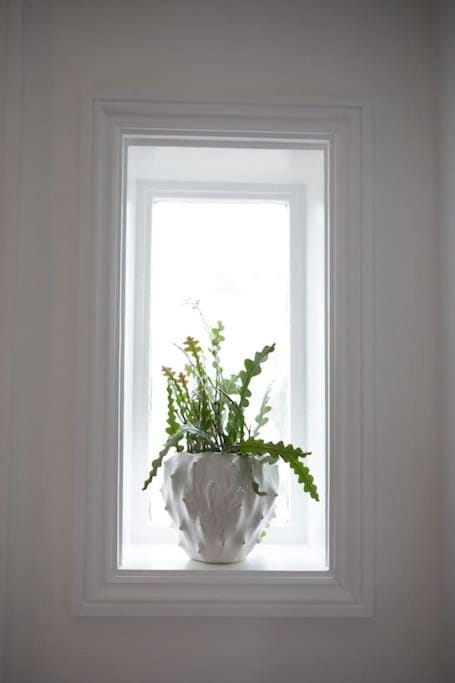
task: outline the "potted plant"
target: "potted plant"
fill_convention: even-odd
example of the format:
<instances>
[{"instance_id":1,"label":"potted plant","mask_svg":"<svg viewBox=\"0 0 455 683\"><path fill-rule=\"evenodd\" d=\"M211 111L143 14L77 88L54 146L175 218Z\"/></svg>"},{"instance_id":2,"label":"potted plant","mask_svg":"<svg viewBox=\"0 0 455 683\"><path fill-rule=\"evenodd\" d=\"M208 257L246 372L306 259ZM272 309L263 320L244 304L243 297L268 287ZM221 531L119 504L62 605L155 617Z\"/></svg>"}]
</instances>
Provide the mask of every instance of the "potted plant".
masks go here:
<instances>
[{"instance_id":1,"label":"potted plant","mask_svg":"<svg viewBox=\"0 0 455 683\"><path fill-rule=\"evenodd\" d=\"M270 410L268 390L265 395L252 427L247 424L245 412L250 403L252 379L261 373L262 365L274 350L276 345L266 346L251 359L245 359L243 368L237 374L226 377L221 364L220 352L224 337L224 324L220 321L212 327L207 325L209 337L208 348L204 351L198 340L188 335L180 349L185 359L184 367L179 373L168 367L162 367L166 380L167 402L167 440L157 458L152 462L150 472L142 487L145 491L164 462L164 481L162 491L166 508L179 535L179 543L191 559L212 563L231 563L243 560L261 538L272 518L279 480L277 463L281 460L289 465L307 493L315 500L319 500L317 488L304 460L310 453L292 445L260 440L260 431L268 421Z\"/></svg>"}]
</instances>

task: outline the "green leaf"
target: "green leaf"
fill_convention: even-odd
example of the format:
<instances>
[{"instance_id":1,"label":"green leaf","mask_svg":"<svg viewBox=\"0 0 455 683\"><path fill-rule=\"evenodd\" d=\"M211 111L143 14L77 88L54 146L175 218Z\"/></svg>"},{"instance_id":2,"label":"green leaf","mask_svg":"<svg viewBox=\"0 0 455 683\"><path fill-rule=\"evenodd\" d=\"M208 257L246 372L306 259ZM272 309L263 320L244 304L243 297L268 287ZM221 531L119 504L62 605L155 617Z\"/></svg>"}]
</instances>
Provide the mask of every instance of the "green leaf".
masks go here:
<instances>
[{"instance_id":1,"label":"green leaf","mask_svg":"<svg viewBox=\"0 0 455 683\"><path fill-rule=\"evenodd\" d=\"M190 434L196 435L204 440L210 442L210 436L192 425L185 424L167 440L164 447L160 452L158 458L152 461L151 469L147 478L144 482L142 490L146 490L156 475L159 468L162 464L165 457L172 447L177 447L180 441L185 435Z\"/></svg>"},{"instance_id":2,"label":"green leaf","mask_svg":"<svg viewBox=\"0 0 455 683\"><path fill-rule=\"evenodd\" d=\"M256 353L253 360L247 358L244 362L244 367L239 374L240 385L238 405L243 417L243 411L248 407L251 394L249 387L252 379L261 373L261 366L267 359L270 353L275 350L275 343L270 346L266 346L260 351ZM242 437L245 423L243 419L239 421L239 412L231 413L228 423L228 429L233 441Z\"/></svg>"},{"instance_id":3,"label":"green leaf","mask_svg":"<svg viewBox=\"0 0 455 683\"><path fill-rule=\"evenodd\" d=\"M269 404L270 397L271 385L270 384L264 395L260 408L259 412L255 419L256 425L255 429L252 435L253 439L257 437L261 428L268 422L267 414L271 412L272 408Z\"/></svg>"},{"instance_id":4,"label":"green leaf","mask_svg":"<svg viewBox=\"0 0 455 683\"><path fill-rule=\"evenodd\" d=\"M167 394L167 402L168 406L167 419L167 425L166 432L170 437L177 432L180 426L176 416L175 404L174 400L172 387L170 378L168 379L166 388Z\"/></svg>"},{"instance_id":5,"label":"green leaf","mask_svg":"<svg viewBox=\"0 0 455 683\"><path fill-rule=\"evenodd\" d=\"M267 454L276 458L280 458L285 462L287 462L296 475L299 482L303 485L304 491L308 493L314 500L319 501L319 497L316 485L308 467L303 464L301 460L311 453L291 445L286 445L281 441L276 443L266 442L258 439L250 438L236 445L237 451L243 455L261 456Z\"/></svg>"},{"instance_id":6,"label":"green leaf","mask_svg":"<svg viewBox=\"0 0 455 683\"><path fill-rule=\"evenodd\" d=\"M311 451L306 451L290 444L286 446L283 441L275 442L265 442L264 440L251 438L236 445L238 448L240 453L246 455L259 455L268 454L276 457L293 456L299 458L304 458L311 454Z\"/></svg>"},{"instance_id":7,"label":"green leaf","mask_svg":"<svg viewBox=\"0 0 455 683\"><path fill-rule=\"evenodd\" d=\"M218 321L216 325L209 329L210 339L211 343L210 352L213 357L213 365L217 373L217 374L221 374L223 370L221 366L220 359L220 349L223 341L225 341L225 337L222 334L224 330L224 325L222 321Z\"/></svg>"},{"instance_id":8,"label":"green leaf","mask_svg":"<svg viewBox=\"0 0 455 683\"><path fill-rule=\"evenodd\" d=\"M234 375L231 375L231 378L223 379L222 384L224 391L228 394L240 394L240 388L237 383L239 378L238 374Z\"/></svg>"},{"instance_id":9,"label":"green leaf","mask_svg":"<svg viewBox=\"0 0 455 683\"><path fill-rule=\"evenodd\" d=\"M270 346L266 346L260 351L255 353L254 360L248 359L244 360L244 369L240 371L239 375L241 383L240 390L240 399L239 403L242 408L246 408L249 404L249 399L251 395L249 388L250 383L253 378L261 373L261 364L266 361L270 353L275 350L275 343Z\"/></svg>"},{"instance_id":10,"label":"green leaf","mask_svg":"<svg viewBox=\"0 0 455 683\"><path fill-rule=\"evenodd\" d=\"M187 336L183 343L183 347L187 353L193 356L196 361L199 361L199 356L201 352L201 347L199 341L194 338L190 336Z\"/></svg>"}]
</instances>

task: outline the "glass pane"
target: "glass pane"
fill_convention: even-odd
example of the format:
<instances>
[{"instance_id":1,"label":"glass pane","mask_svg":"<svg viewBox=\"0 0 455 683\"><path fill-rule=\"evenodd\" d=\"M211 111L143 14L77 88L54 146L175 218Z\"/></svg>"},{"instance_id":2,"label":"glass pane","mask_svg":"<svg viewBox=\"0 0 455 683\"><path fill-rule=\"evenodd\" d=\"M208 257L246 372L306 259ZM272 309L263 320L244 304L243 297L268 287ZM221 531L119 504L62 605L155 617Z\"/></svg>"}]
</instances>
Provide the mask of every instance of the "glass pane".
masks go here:
<instances>
[{"instance_id":1,"label":"glass pane","mask_svg":"<svg viewBox=\"0 0 455 683\"><path fill-rule=\"evenodd\" d=\"M290 439L290 320L289 303L290 273L290 235L289 204L284 201L253 199L174 198L164 197L153 202L151 219L150 346L150 445L153 458L165 439L165 383L161 371L162 364L178 368L184 364L184 357L174 344L179 343L189 334L204 341L204 327L197 311L189 304L197 300L208 323L221 319L224 323L226 340L222 357L226 374L238 372L245 358L250 358L266 344L276 343L276 350L265 364L261 375L255 378L249 416L253 422L264 393L272 381L272 411L270 420L261 433L262 438ZM281 490L278 499L276 525L283 526L289 524L289 473L286 467L281 469ZM157 479L150 491L150 519L153 526L168 526L169 520L158 491L161 482Z\"/></svg>"}]
</instances>

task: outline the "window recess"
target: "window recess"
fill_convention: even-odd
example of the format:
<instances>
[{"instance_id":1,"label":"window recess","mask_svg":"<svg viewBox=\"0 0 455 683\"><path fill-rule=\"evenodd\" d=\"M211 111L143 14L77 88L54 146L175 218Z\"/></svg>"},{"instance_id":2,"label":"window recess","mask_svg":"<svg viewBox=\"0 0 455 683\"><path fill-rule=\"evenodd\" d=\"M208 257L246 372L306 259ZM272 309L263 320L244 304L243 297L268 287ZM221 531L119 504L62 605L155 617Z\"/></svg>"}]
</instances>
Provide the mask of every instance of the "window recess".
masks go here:
<instances>
[{"instance_id":1,"label":"window recess","mask_svg":"<svg viewBox=\"0 0 455 683\"><path fill-rule=\"evenodd\" d=\"M325 196L326 150L315 145L277 148L171 145L157 146L135 139L126 149L127 208L125 290L123 504L123 535L121 539L121 567L142 569L165 565L165 557L174 568L180 555L182 567L189 565L165 512L158 478L146 495L140 489L150 461L161 448L165 431L165 385L161 371L162 364L177 366L182 362L174 345L188 334L198 337L205 332L199 317L188 303L198 301L206 318L211 321L222 319L227 327L223 363L233 373L247 357L267 343L277 342L277 349L253 388L259 400L271 382L272 416L263 437L302 444L312 441L312 467L320 488L321 504L312 505L286 467L280 467L281 484L276 517L262 545L252 552L276 566L278 556L286 569L298 564L300 569L327 567L326 480L326 303ZM244 565L255 561L254 554Z\"/></svg>"}]
</instances>

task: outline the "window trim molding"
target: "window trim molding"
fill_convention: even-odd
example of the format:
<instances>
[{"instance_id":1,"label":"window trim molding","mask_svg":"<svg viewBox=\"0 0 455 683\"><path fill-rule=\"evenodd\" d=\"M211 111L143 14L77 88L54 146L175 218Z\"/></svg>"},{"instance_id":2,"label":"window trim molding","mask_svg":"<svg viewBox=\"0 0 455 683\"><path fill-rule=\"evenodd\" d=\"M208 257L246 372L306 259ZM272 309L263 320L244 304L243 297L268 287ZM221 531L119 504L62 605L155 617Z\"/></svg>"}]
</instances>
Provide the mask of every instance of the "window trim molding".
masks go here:
<instances>
[{"instance_id":1,"label":"window trim molding","mask_svg":"<svg viewBox=\"0 0 455 683\"><path fill-rule=\"evenodd\" d=\"M80 250L79 254L77 418L75 422L75 485L73 583L73 614L84 616L142 616L349 617L371 615L373 600L373 337L372 333L371 110L366 101L314 100L291 98L236 103L222 102L166 102L115 93L93 93L84 103L82 136ZM338 341L330 347L329 407L330 459L330 568L328 572L270 572L217 570L143 571L119 570L117 554L118 494L119 399L118 392L122 340L119 325L122 309L122 179L120 175L124 135L148 134L167 139L181 135L190 138L266 140L316 140L330 145L330 260L333 276L330 282L330 338Z\"/></svg>"}]
</instances>

